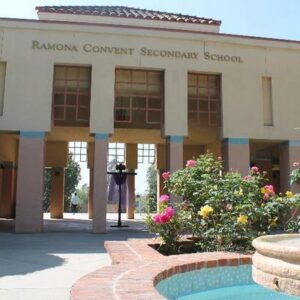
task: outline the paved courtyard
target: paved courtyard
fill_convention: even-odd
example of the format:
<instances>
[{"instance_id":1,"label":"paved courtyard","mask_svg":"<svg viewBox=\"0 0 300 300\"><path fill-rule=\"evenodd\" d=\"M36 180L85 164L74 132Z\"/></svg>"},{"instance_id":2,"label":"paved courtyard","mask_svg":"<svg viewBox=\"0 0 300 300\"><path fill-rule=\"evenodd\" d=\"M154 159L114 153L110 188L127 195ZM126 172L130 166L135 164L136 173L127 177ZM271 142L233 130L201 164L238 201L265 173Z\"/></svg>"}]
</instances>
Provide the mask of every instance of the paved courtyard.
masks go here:
<instances>
[{"instance_id":1,"label":"paved courtyard","mask_svg":"<svg viewBox=\"0 0 300 300\"><path fill-rule=\"evenodd\" d=\"M116 214L111 214L107 216L108 220L108 232L105 234L94 234L90 232L92 223L85 214L78 214L74 216L70 214L66 214L64 220L49 220L49 216L45 215L44 228L45 232L40 234L15 234L9 231L13 226L12 221L0 220L0 254L0 299L11 300L62 300L69 299L69 292L72 285L77 280L84 275L103 266L109 265L111 261L103 246L105 240L125 240L135 237L142 238L150 236L145 230L141 219L133 221L125 220L123 224L129 224L130 227L118 229L110 228L110 224L116 224Z\"/></svg>"}]
</instances>

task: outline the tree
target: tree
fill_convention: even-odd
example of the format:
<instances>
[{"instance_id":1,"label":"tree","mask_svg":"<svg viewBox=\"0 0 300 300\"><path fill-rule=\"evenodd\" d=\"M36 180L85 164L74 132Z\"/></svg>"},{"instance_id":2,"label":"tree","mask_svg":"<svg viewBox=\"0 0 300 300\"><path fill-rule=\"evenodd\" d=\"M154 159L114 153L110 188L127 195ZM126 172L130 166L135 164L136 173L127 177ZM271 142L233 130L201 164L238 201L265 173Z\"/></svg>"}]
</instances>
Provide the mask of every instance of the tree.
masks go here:
<instances>
[{"instance_id":1,"label":"tree","mask_svg":"<svg viewBox=\"0 0 300 300\"><path fill-rule=\"evenodd\" d=\"M70 211L70 201L72 193L74 193L79 182L81 178L80 174L81 170L80 165L73 159L72 154L69 154L68 159L67 166L65 169L65 173L64 196L64 203L65 211ZM44 212L49 211L50 203L51 192L52 176L52 168L46 168L44 172L44 187L43 206Z\"/></svg>"},{"instance_id":2,"label":"tree","mask_svg":"<svg viewBox=\"0 0 300 300\"><path fill-rule=\"evenodd\" d=\"M79 211L83 212L87 212L88 208L89 190L89 186L87 184L83 184L80 189L77 189L76 191L78 196L80 200L79 207Z\"/></svg>"},{"instance_id":3,"label":"tree","mask_svg":"<svg viewBox=\"0 0 300 300\"><path fill-rule=\"evenodd\" d=\"M157 172L153 163L152 165L150 165L147 171L146 177L147 183L147 195L149 210L151 211L155 211L157 210L156 206L157 192Z\"/></svg>"},{"instance_id":4,"label":"tree","mask_svg":"<svg viewBox=\"0 0 300 300\"><path fill-rule=\"evenodd\" d=\"M68 159L67 167L65 170L65 174L64 195L64 203L65 211L70 211L70 202L72 194L76 191L76 188L79 183L81 179L81 169L79 163L78 163L74 160L73 159L72 155L70 152Z\"/></svg>"},{"instance_id":5,"label":"tree","mask_svg":"<svg viewBox=\"0 0 300 300\"><path fill-rule=\"evenodd\" d=\"M52 173L52 169L50 168L45 168L44 173L44 186L43 203L43 208L44 212L48 212L50 208L50 204L51 188Z\"/></svg>"}]
</instances>

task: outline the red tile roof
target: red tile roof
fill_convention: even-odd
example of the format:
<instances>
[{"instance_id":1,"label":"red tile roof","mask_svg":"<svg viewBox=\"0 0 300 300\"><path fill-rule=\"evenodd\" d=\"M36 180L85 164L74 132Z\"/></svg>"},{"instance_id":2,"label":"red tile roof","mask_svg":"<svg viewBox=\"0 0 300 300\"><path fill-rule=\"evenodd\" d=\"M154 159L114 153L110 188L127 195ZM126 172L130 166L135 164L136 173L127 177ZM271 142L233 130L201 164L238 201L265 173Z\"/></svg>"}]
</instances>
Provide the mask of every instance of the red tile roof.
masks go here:
<instances>
[{"instance_id":1,"label":"red tile roof","mask_svg":"<svg viewBox=\"0 0 300 300\"><path fill-rule=\"evenodd\" d=\"M143 9L133 8L122 6L39 6L35 8L38 12L45 13L54 13L67 14L82 15L101 16L116 17L138 19L148 20L167 21L188 23L210 25L220 25L221 21L217 20L186 15L169 13Z\"/></svg>"}]
</instances>

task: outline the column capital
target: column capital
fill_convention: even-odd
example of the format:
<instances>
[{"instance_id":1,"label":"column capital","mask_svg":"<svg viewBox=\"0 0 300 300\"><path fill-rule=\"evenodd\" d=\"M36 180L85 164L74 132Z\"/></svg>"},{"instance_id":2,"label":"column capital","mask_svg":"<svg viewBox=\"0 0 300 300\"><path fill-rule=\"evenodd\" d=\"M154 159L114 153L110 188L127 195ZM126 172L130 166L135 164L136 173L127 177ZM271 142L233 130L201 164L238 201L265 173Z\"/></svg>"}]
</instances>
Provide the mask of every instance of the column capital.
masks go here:
<instances>
[{"instance_id":1,"label":"column capital","mask_svg":"<svg viewBox=\"0 0 300 300\"><path fill-rule=\"evenodd\" d=\"M182 143L183 141L183 136L171 135L173 136L168 136L167 138L170 143Z\"/></svg>"},{"instance_id":2,"label":"column capital","mask_svg":"<svg viewBox=\"0 0 300 300\"><path fill-rule=\"evenodd\" d=\"M45 136L45 132L41 131L20 131L20 136L21 138L34 139L43 139Z\"/></svg>"},{"instance_id":3,"label":"column capital","mask_svg":"<svg viewBox=\"0 0 300 300\"><path fill-rule=\"evenodd\" d=\"M107 140L109 136L109 134L107 133L95 133L95 140Z\"/></svg>"},{"instance_id":4,"label":"column capital","mask_svg":"<svg viewBox=\"0 0 300 300\"><path fill-rule=\"evenodd\" d=\"M225 138L224 141L225 142L229 143L227 144L240 145L245 145L249 144L249 139L247 138Z\"/></svg>"}]
</instances>

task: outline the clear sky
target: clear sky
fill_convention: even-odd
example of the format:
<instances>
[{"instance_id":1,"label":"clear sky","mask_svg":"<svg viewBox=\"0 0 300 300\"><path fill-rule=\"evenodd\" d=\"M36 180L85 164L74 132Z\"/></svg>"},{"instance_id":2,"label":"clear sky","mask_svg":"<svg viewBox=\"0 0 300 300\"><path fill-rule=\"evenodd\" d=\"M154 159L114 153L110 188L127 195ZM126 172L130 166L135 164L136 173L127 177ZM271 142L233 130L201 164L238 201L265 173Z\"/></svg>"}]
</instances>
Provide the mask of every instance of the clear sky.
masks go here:
<instances>
[{"instance_id":1,"label":"clear sky","mask_svg":"<svg viewBox=\"0 0 300 300\"><path fill-rule=\"evenodd\" d=\"M200 0L104 0L8 0L0 0L0 17L25 18L36 18L35 7L49 5L119 5L158 10L199 16L200 17L214 18L222 21L221 32L227 33L258 36L287 39L300 40L300 32L299 28L300 18L300 0Z\"/></svg>"}]
</instances>

